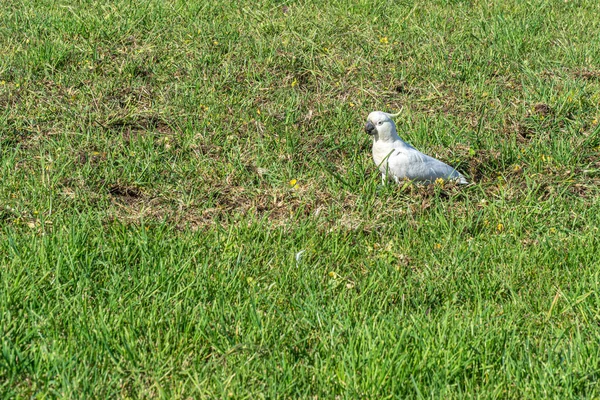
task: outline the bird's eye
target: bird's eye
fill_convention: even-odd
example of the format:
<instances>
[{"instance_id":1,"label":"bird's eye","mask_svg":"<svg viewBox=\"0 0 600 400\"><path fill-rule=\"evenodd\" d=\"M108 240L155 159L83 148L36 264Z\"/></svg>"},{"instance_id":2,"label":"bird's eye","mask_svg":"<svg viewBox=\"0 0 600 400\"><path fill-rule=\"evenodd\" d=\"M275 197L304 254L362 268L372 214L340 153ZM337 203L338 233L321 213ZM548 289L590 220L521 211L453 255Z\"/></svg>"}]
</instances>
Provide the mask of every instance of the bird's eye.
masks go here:
<instances>
[{"instance_id":1,"label":"bird's eye","mask_svg":"<svg viewBox=\"0 0 600 400\"><path fill-rule=\"evenodd\" d=\"M378 121L380 122L377 122L378 127L379 126L383 124L383 121Z\"/></svg>"}]
</instances>

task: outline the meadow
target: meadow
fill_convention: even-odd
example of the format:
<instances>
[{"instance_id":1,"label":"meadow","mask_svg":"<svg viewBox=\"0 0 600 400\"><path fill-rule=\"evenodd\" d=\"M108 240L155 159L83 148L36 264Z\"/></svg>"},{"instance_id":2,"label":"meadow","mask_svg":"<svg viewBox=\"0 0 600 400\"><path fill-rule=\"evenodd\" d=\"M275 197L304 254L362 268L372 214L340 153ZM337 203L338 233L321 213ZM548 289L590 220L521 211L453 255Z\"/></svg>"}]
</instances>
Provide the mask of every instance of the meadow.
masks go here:
<instances>
[{"instance_id":1,"label":"meadow","mask_svg":"<svg viewBox=\"0 0 600 400\"><path fill-rule=\"evenodd\" d=\"M561 398L599 398L600 390L600 3L594 0L264 1L4 0L0 12L0 388L2 398ZM396 120L401 138L456 168L473 183L463 188L451 184L382 186L371 156L371 138L362 131L367 115L374 110L397 112L404 111Z\"/></svg>"}]
</instances>

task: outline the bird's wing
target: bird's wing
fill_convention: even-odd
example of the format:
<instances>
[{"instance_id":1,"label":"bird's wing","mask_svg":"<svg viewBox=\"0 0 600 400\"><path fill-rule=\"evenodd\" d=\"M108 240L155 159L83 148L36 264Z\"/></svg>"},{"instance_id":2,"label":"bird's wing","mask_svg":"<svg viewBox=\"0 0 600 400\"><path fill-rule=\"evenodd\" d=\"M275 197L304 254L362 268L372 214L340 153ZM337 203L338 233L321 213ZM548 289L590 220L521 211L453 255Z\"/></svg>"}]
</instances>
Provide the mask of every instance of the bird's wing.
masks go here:
<instances>
[{"instance_id":1,"label":"bird's wing","mask_svg":"<svg viewBox=\"0 0 600 400\"><path fill-rule=\"evenodd\" d=\"M413 148L407 149L397 150L390 155L387 167L391 173L400 178L406 178L419 181L428 181L432 182L439 178L446 179L455 179L464 180L463 176L450 166L432 157L428 156Z\"/></svg>"}]
</instances>

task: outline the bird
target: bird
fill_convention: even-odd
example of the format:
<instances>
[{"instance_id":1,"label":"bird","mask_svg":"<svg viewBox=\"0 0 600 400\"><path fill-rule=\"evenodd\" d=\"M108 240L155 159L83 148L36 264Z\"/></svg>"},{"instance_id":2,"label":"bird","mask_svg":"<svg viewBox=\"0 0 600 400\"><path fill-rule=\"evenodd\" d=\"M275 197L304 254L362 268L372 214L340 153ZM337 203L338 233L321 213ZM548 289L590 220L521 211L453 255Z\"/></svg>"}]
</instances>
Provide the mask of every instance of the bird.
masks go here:
<instances>
[{"instance_id":1,"label":"bird","mask_svg":"<svg viewBox=\"0 0 600 400\"><path fill-rule=\"evenodd\" d=\"M445 181L454 181L461 184L468 184L466 178L452 167L438 160L419 151L399 137L393 119L399 116L402 110L395 115L380 111L374 111L369 114L364 128L366 133L372 136L373 142L372 150L373 160L381 172L383 186L391 178L397 183L403 180L425 183L433 183L441 179Z\"/></svg>"}]
</instances>

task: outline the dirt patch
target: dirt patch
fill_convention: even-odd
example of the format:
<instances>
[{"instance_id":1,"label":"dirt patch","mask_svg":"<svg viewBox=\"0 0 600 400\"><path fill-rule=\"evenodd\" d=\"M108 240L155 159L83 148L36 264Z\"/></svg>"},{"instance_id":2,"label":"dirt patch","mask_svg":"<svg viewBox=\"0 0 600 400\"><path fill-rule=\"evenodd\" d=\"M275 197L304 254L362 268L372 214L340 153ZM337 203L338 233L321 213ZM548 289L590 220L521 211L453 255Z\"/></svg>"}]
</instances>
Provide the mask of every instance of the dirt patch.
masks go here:
<instances>
[{"instance_id":1,"label":"dirt patch","mask_svg":"<svg viewBox=\"0 0 600 400\"><path fill-rule=\"evenodd\" d=\"M160 117L153 115L148 116L140 116L133 118L121 119L117 119L112 121L107 124L107 127L121 130L125 129L130 131L133 130L146 131L151 129L155 129L164 131L168 131L168 125L160 119Z\"/></svg>"},{"instance_id":2,"label":"dirt patch","mask_svg":"<svg viewBox=\"0 0 600 400\"><path fill-rule=\"evenodd\" d=\"M222 212L228 214L234 213L245 214L253 212L260 216L264 216L273 221L286 219L291 215L296 214L301 208L305 214L309 214L315 206L310 202L302 201L300 197L292 190L287 190L281 189L277 190L247 190L243 187L239 186L222 186L216 193L215 201L216 207L212 212Z\"/></svg>"},{"instance_id":3,"label":"dirt patch","mask_svg":"<svg viewBox=\"0 0 600 400\"><path fill-rule=\"evenodd\" d=\"M537 103L528 111L524 115L521 120L515 122L514 120L507 118L504 123L504 132L508 134L514 133L518 142L527 143L537 136L535 128L552 126L555 122L555 110L546 103ZM547 131L547 129L537 129L541 132Z\"/></svg>"},{"instance_id":4,"label":"dirt patch","mask_svg":"<svg viewBox=\"0 0 600 400\"><path fill-rule=\"evenodd\" d=\"M500 157L500 151L482 150L476 150L475 154L469 161L469 175L473 182L478 182L482 180L486 177L490 175L489 172L493 170L498 161Z\"/></svg>"},{"instance_id":5,"label":"dirt patch","mask_svg":"<svg viewBox=\"0 0 600 400\"><path fill-rule=\"evenodd\" d=\"M8 110L12 108L15 108L21 101L22 100L20 94L15 95L8 92L4 92L6 93L0 93L0 108L3 109Z\"/></svg>"},{"instance_id":6,"label":"dirt patch","mask_svg":"<svg viewBox=\"0 0 600 400\"><path fill-rule=\"evenodd\" d=\"M191 150L193 151L196 156L211 157L219 157L222 155L223 151L222 147L218 145L208 142L201 142L190 146Z\"/></svg>"},{"instance_id":7,"label":"dirt patch","mask_svg":"<svg viewBox=\"0 0 600 400\"><path fill-rule=\"evenodd\" d=\"M8 119L4 128L0 132L0 144L9 148L14 147L18 144L20 144L27 149L29 143L35 136L36 132L23 126L23 123L18 122L12 119Z\"/></svg>"},{"instance_id":8,"label":"dirt patch","mask_svg":"<svg viewBox=\"0 0 600 400\"><path fill-rule=\"evenodd\" d=\"M594 180L592 184L586 184L578 183L574 184L569 187L569 192L574 195L578 197L586 199L591 198L597 196L598 192L598 185L600 185L600 180Z\"/></svg>"},{"instance_id":9,"label":"dirt patch","mask_svg":"<svg viewBox=\"0 0 600 400\"><path fill-rule=\"evenodd\" d=\"M400 82L397 82L394 88L394 90L396 93L403 94L409 94L413 92L413 91L407 83L403 81L398 81Z\"/></svg>"},{"instance_id":10,"label":"dirt patch","mask_svg":"<svg viewBox=\"0 0 600 400\"><path fill-rule=\"evenodd\" d=\"M600 71L592 70L578 70L573 73L574 76L583 79L593 81L600 81Z\"/></svg>"},{"instance_id":11,"label":"dirt patch","mask_svg":"<svg viewBox=\"0 0 600 400\"><path fill-rule=\"evenodd\" d=\"M142 191L138 188L134 186L124 186L117 184L111 185L108 189L108 193L114 197L118 197L122 199L129 200L134 200L138 199L142 197Z\"/></svg>"},{"instance_id":12,"label":"dirt patch","mask_svg":"<svg viewBox=\"0 0 600 400\"><path fill-rule=\"evenodd\" d=\"M459 158L467 163L466 171L469 177L469 181L472 183L478 183L487 180L493 175L497 175L500 162L501 153L497 150L483 149L474 149L464 145L459 145L455 147Z\"/></svg>"},{"instance_id":13,"label":"dirt patch","mask_svg":"<svg viewBox=\"0 0 600 400\"><path fill-rule=\"evenodd\" d=\"M155 132L162 136L170 136L175 134L170 124L157 115L139 115L134 117L114 118L113 120L103 123L97 121L98 125L108 131L115 132L119 132L122 136L126 144L135 139L146 134L148 132Z\"/></svg>"},{"instance_id":14,"label":"dirt patch","mask_svg":"<svg viewBox=\"0 0 600 400\"><path fill-rule=\"evenodd\" d=\"M99 164L107 158L107 153L94 150L84 149L86 150L81 150L76 153L75 162L80 165L84 165L89 163L89 164L94 166Z\"/></svg>"},{"instance_id":15,"label":"dirt patch","mask_svg":"<svg viewBox=\"0 0 600 400\"><path fill-rule=\"evenodd\" d=\"M516 128L517 140L522 143L528 142L529 140L535 136L535 130L533 129L525 123L521 122L517 122L519 123L516 123Z\"/></svg>"},{"instance_id":16,"label":"dirt patch","mask_svg":"<svg viewBox=\"0 0 600 400\"><path fill-rule=\"evenodd\" d=\"M544 103L537 103L533 108L533 113L537 115L543 116L547 116L551 114L552 110L550 106Z\"/></svg>"}]
</instances>

